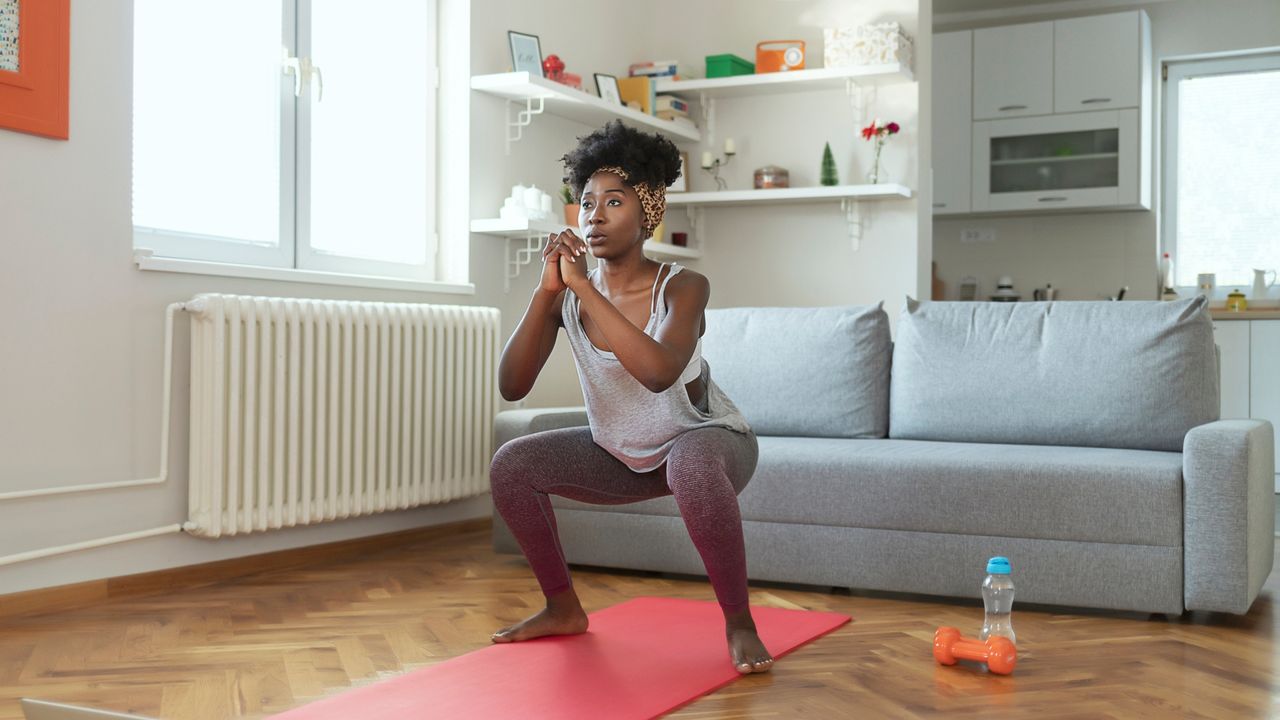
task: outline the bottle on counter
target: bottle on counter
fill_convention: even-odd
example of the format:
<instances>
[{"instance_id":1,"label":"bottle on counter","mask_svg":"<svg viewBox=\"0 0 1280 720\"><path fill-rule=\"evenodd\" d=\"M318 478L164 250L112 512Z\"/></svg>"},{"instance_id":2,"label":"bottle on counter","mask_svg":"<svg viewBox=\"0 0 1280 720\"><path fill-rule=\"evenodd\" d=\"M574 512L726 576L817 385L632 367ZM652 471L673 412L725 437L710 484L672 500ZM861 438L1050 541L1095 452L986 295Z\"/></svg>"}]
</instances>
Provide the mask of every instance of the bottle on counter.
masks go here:
<instances>
[{"instance_id":1,"label":"bottle on counter","mask_svg":"<svg viewBox=\"0 0 1280 720\"><path fill-rule=\"evenodd\" d=\"M1161 298L1164 300L1176 300L1178 296L1174 283L1175 281L1173 260L1168 252L1164 252L1161 261L1160 270Z\"/></svg>"}]
</instances>

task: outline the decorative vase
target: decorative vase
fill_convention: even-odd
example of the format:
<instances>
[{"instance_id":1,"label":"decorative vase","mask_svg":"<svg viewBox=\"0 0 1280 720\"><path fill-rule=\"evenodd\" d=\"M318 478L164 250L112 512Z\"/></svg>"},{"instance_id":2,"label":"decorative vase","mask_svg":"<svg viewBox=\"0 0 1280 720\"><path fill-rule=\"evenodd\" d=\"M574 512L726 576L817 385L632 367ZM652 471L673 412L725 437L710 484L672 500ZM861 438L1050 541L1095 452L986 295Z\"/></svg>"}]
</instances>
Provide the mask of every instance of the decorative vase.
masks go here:
<instances>
[{"instance_id":1,"label":"decorative vase","mask_svg":"<svg viewBox=\"0 0 1280 720\"><path fill-rule=\"evenodd\" d=\"M878 184L882 178L887 182L887 175L880 166L880 157L884 142L883 137L877 137L872 169L867 173L867 180L872 184Z\"/></svg>"},{"instance_id":2,"label":"decorative vase","mask_svg":"<svg viewBox=\"0 0 1280 720\"><path fill-rule=\"evenodd\" d=\"M564 210L564 220L565 224L572 228L578 228L579 224L579 206L576 204L566 204L563 206Z\"/></svg>"}]
</instances>

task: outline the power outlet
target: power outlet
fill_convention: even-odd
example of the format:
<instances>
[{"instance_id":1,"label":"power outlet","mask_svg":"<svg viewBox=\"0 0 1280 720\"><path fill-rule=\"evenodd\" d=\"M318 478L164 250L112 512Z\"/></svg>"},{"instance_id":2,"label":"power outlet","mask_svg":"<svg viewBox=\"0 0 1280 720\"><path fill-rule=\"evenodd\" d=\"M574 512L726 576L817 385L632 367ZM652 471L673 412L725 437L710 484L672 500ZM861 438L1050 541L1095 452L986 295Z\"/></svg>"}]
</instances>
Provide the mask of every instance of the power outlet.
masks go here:
<instances>
[{"instance_id":1,"label":"power outlet","mask_svg":"<svg viewBox=\"0 0 1280 720\"><path fill-rule=\"evenodd\" d=\"M961 243L987 243L994 242L996 238L996 234L994 228L966 228L961 230L960 239Z\"/></svg>"}]
</instances>

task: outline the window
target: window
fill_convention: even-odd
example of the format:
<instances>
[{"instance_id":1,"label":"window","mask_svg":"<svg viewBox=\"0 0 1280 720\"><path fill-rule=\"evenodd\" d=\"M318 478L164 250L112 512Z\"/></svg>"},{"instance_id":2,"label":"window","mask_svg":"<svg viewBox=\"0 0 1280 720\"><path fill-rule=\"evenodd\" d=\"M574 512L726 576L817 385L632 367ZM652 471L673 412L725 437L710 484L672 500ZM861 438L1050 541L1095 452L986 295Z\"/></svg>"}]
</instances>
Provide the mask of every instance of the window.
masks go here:
<instances>
[{"instance_id":1,"label":"window","mask_svg":"<svg viewBox=\"0 0 1280 720\"><path fill-rule=\"evenodd\" d=\"M436 0L385 0L356 4L334 0L134 0L133 195L134 244L162 256L229 263L426 280L436 279Z\"/></svg>"},{"instance_id":2,"label":"window","mask_svg":"<svg viewBox=\"0 0 1280 720\"><path fill-rule=\"evenodd\" d=\"M1250 289L1254 268L1273 269L1280 267L1280 204L1276 198L1280 183L1280 134L1280 53L1216 57L1167 63L1165 103L1163 246L1175 260L1176 284L1180 287L1197 287L1197 273L1215 273L1220 297L1228 288Z\"/></svg>"}]
</instances>

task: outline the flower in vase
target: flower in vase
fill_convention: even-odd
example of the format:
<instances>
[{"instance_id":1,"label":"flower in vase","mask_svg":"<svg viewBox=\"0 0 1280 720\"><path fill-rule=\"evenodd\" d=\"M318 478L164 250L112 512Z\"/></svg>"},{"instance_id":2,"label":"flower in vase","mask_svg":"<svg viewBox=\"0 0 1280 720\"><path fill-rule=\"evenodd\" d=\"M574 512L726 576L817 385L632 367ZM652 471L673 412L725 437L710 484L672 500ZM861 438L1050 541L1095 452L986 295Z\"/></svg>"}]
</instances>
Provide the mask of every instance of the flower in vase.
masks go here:
<instances>
[{"instance_id":1,"label":"flower in vase","mask_svg":"<svg viewBox=\"0 0 1280 720\"><path fill-rule=\"evenodd\" d=\"M872 169L868 174L868 179L874 184L878 182L880 174L879 169L880 154L885 140L887 136L899 133L900 127L896 122L882 123L880 119L876 117L870 125L861 129L861 136L868 141L874 139L876 143L874 160Z\"/></svg>"}]
</instances>

